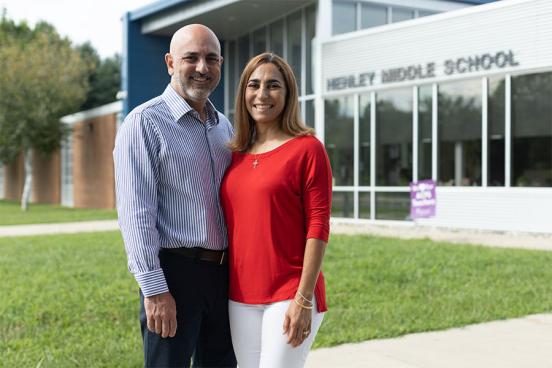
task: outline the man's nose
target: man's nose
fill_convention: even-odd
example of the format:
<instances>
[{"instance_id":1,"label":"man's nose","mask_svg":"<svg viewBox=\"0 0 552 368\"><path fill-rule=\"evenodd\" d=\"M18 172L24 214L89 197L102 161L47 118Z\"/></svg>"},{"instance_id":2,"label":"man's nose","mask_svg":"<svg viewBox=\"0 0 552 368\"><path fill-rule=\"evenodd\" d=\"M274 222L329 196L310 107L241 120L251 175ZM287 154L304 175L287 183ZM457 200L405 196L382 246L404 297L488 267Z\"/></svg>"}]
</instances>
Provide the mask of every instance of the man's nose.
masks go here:
<instances>
[{"instance_id":1,"label":"man's nose","mask_svg":"<svg viewBox=\"0 0 552 368\"><path fill-rule=\"evenodd\" d=\"M207 63L205 59L204 58L200 58L197 63L196 66L196 71L202 74L203 74L207 73L208 69Z\"/></svg>"}]
</instances>

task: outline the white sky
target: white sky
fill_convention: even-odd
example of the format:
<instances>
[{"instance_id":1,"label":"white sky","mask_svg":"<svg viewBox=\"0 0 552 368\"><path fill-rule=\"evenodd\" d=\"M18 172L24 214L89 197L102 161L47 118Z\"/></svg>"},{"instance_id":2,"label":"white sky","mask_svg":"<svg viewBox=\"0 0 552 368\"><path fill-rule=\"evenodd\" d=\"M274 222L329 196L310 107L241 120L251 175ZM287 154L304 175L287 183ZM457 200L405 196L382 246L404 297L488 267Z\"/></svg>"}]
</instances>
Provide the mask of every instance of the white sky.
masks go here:
<instances>
[{"instance_id":1,"label":"white sky","mask_svg":"<svg viewBox=\"0 0 552 368\"><path fill-rule=\"evenodd\" d=\"M0 0L0 10L6 7L8 18L18 21L25 20L32 26L39 20L44 20L54 25L59 33L70 38L74 44L81 44L89 40L103 58L122 52L122 23L121 19L124 13L155 2L155 0Z\"/></svg>"}]
</instances>

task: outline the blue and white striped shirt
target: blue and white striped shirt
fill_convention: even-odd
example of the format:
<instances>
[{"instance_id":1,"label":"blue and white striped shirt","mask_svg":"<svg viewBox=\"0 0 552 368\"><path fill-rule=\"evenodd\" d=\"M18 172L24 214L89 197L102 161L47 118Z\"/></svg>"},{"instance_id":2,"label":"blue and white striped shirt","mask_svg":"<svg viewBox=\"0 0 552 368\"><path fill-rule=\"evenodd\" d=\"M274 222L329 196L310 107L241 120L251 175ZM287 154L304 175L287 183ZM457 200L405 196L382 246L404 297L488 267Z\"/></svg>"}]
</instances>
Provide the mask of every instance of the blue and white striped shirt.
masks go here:
<instances>
[{"instance_id":1,"label":"blue and white striped shirt","mask_svg":"<svg viewBox=\"0 0 552 368\"><path fill-rule=\"evenodd\" d=\"M169 84L163 94L137 107L126 117L117 134L114 152L116 192L119 223L128 257L128 266L145 296L157 295L169 290L159 262L159 248L196 247L218 250L227 249L226 227L219 199L219 189L224 174L231 161L231 153L227 145L232 136L232 126L225 116L218 112L208 100L206 105L207 119L204 124L199 120L199 115Z\"/></svg>"}]
</instances>

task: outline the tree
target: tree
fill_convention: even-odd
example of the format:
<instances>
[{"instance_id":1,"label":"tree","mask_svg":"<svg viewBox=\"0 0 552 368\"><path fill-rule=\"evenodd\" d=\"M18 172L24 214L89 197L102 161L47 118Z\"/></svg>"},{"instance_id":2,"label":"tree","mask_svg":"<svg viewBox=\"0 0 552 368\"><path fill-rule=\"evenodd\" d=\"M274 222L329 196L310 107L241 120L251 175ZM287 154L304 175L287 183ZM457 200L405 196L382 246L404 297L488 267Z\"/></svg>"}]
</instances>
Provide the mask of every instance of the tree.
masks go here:
<instances>
[{"instance_id":1,"label":"tree","mask_svg":"<svg viewBox=\"0 0 552 368\"><path fill-rule=\"evenodd\" d=\"M54 27L44 22L39 22L33 30L24 23L16 24L7 18L4 10L0 23L0 39L2 46L0 50L0 160L6 163L11 162L23 151L25 158L25 183L21 201L23 210L27 209L32 183L32 167L31 150L48 155L59 148L66 131L60 120L62 116L77 110L85 98L88 85L87 76L89 66L83 61L79 52L73 48L69 40L60 36Z\"/></svg>"},{"instance_id":2,"label":"tree","mask_svg":"<svg viewBox=\"0 0 552 368\"><path fill-rule=\"evenodd\" d=\"M116 95L120 88L121 72L121 57L117 54L102 60L97 52L91 44L88 42L77 47L82 57L90 65L90 73L88 77L89 89L86 99L82 105L80 110L85 110L116 101Z\"/></svg>"}]
</instances>

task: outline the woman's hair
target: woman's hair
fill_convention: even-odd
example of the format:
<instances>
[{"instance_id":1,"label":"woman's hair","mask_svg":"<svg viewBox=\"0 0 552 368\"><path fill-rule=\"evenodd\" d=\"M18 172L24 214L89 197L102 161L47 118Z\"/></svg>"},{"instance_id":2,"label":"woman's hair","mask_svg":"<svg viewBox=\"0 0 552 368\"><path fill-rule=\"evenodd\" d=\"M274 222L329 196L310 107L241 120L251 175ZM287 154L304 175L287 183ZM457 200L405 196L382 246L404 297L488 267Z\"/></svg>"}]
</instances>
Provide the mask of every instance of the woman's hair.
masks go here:
<instances>
[{"instance_id":1,"label":"woman's hair","mask_svg":"<svg viewBox=\"0 0 552 368\"><path fill-rule=\"evenodd\" d=\"M235 134L234 138L230 143L230 147L233 151L244 152L248 150L253 144L255 139L255 124L246 107L245 94L249 78L256 68L263 64L270 63L274 64L281 73L285 81L286 93L284 109L281 114L280 125L280 129L287 134L294 136L300 136L314 134L314 130L306 126L300 117L299 113L297 84L292 70L288 63L280 57L272 53L267 52L253 57L248 63L241 74L235 106L236 107L234 121Z\"/></svg>"}]
</instances>

